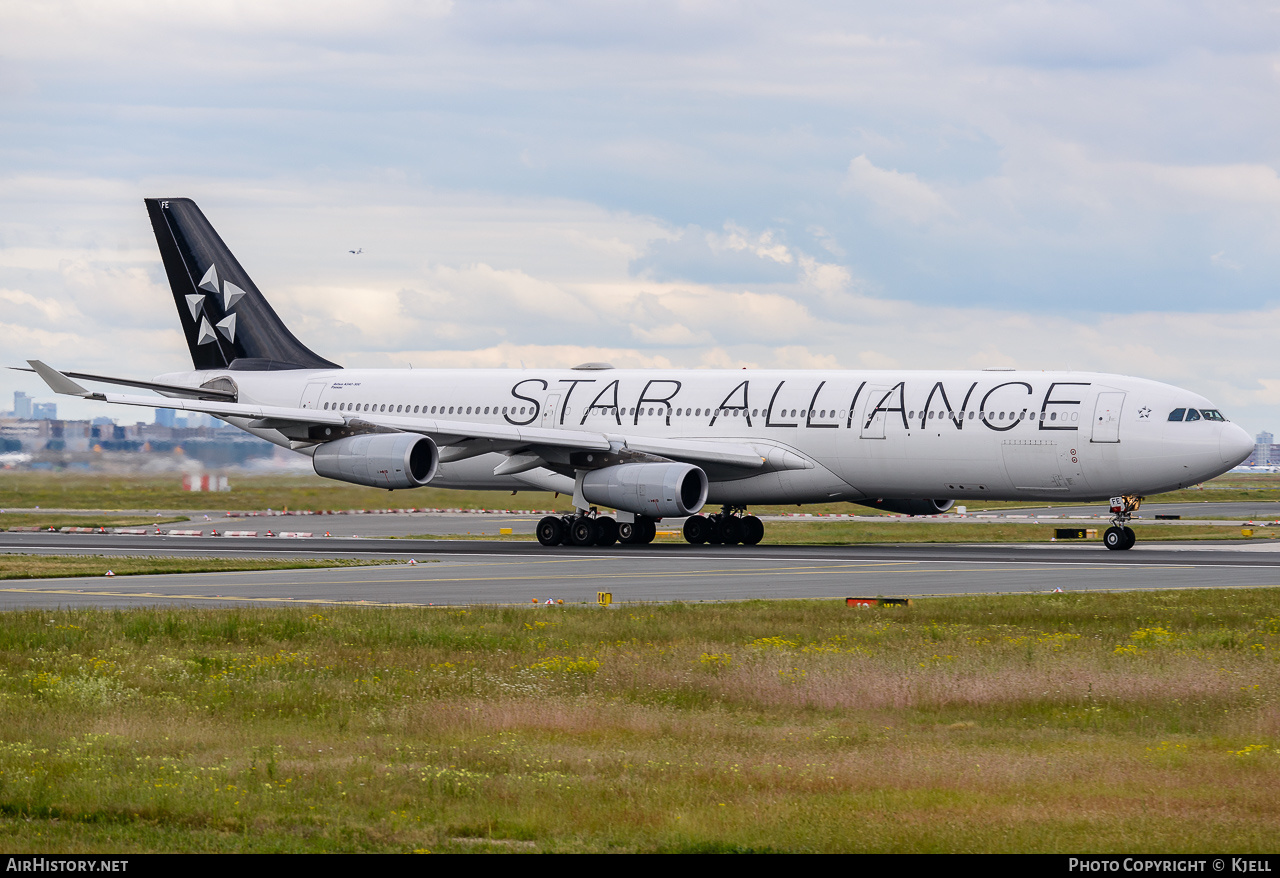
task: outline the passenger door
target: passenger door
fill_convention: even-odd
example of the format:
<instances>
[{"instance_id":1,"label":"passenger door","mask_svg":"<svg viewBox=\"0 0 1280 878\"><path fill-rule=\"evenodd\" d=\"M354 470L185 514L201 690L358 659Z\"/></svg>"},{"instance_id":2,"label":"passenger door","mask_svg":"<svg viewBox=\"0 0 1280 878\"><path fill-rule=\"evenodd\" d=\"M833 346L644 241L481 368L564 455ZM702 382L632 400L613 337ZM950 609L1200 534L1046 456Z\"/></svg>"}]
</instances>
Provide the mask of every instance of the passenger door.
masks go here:
<instances>
[{"instance_id":1,"label":"passenger door","mask_svg":"<svg viewBox=\"0 0 1280 878\"><path fill-rule=\"evenodd\" d=\"M560 397L559 393L548 396L544 404L542 413L541 426L549 429L556 427L556 414Z\"/></svg>"},{"instance_id":2,"label":"passenger door","mask_svg":"<svg viewBox=\"0 0 1280 878\"><path fill-rule=\"evenodd\" d=\"M306 409L314 409L319 408L321 394L326 385L326 382L311 382L305 387L299 407Z\"/></svg>"},{"instance_id":3,"label":"passenger door","mask_svg":"<svg viewBox=\"0 0 1280 878\"><path fill-rule=\"evenodd\" d=\"M1125 396L1125 392L1100 392L1096 400L1093 420L1091 441L1095 443L1120 443L1119 431L1121 412Z\"/></svg>"},{"instance_id":4,"label":"passenger door","mask_svg":"<svg viewBox=\"0 0 1280 878\"><path fill-rule=\"evenodd\" d=\"M889 413L884 411L875 411L882 402L887 402L886 395L893 389L888 386L871 386L868 390L859 418L860 437L864 439L885 439L885 425Z\"/></svg>"}]
</instances>

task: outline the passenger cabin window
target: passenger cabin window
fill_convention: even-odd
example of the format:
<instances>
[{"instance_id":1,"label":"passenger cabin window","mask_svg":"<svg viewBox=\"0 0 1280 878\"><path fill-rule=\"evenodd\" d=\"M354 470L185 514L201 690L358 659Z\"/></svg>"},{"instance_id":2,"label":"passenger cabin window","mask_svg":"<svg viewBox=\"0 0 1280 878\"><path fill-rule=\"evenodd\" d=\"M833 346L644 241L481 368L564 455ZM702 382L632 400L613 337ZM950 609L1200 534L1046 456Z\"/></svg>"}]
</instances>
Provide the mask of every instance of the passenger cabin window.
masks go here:
<instances>
[{"instance_id":1,"label":"passenger cabin window","mask_svg":"<svg viewBox=\"0 0 1280 878\"><path fill-rule=\"evenodd\" d=\"M1179 422L1183 420L1186 412L1186 408L1177 408L1170 413L1168 419L1170 421L1177 421Z\"/></svg>"}]
</instances>

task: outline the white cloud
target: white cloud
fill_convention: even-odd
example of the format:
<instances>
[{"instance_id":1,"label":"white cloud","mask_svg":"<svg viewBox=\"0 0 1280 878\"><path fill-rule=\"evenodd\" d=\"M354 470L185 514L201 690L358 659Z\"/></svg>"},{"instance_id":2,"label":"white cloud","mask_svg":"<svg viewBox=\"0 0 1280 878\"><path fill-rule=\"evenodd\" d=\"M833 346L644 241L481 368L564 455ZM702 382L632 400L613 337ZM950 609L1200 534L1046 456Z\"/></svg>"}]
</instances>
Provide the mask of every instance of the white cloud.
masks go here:
<instances>
[{"instance_id":1,"label":"white cloud","mask_svg":"<svg viewBox=\"0 0 1280 878\"><path fill-rule=\"evenodd\" d=\"M773 230L766 230L754 236L749 231L733 223L725 223L725 234L707 233L706 238L709 248L713 251L749 252L757 257L788 265L794 261L794 257L785 245L775 240Z\"/></svg>"},{"instance_id":2,"label":"white cloud","mask_svg":"<svg viewBox=\"0 0 1280 878\"><path fill-rule=\"evenodd\" d=\"M856 157L850 162L846 176L846 186L849 191L870 201L883 213L918 224L953 215L953 211L940 194L913 174L876 167L864 154Z\"/></svg>"},{"instance_id":3,"label":"white cloud","mask_svg":"<svg viewBox=\"0 0 1280 878\"><path fill-rule=\"evenodd\" d=\"M1225 251L1220 251L1209 256L1211 263L1224 269L1237 272L1243 269L1241 265L1226 257Z\"/></svg>"}]
</instances>

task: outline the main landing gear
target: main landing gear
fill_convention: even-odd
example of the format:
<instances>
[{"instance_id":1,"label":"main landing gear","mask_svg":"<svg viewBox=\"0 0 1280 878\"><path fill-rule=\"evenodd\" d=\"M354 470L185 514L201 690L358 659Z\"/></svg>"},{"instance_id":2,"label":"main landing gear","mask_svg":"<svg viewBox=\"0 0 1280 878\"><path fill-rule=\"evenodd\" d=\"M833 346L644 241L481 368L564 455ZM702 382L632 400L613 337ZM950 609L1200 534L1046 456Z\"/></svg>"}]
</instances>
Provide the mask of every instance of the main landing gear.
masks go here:
<instances>
[{"instance_id":1,"label":"main landing gear","mask_svg":"<svg viewBox=\"0 0 1280 878\"><path fill-rule=\"evenodd\" d=\"M541 545L551 547L565 544L573 546L609 546L619 543L630 545L647 545L656 537L656 519L637 516L634 522L617 522L614 518L590 512L559 516L546 516L537 523L536 534ZM683 532L687 541L692 544L732 545L736 544L757 545L764 536L764 524L755 516L743 515L745 508L725 505L722 512L706 516L696 515L686 519Z\"/></svg>"},{"instance_id":2,"label":"main landing gear","mask_svg":"<svg viewBox=\"0 0 1280 878\"><path fill-rule=\"evenodd\" d=\"M632 523L620 523L610 516L600 516L593 513L579 514L563 516L547 516L540 520L536 528L536 535L541 545L550 547L565 544L576 546L610 546L619 542L626 544L646 544L652 541L656 535L656 524L652 519L638 518Z\"/></svg>"},{"instance_id":3,"label":"main landing gear","mask_svg":"<svg viewBox=\"0 0 1280 878\"><path fill-rule=\"evenodd\" d=\"M683 531L685 539L692 544L757 545L764 536L764 525L756 516L742 515L746 507L733 507L725 504L720 513L707 516L695 515L686 520Z\"/></svg>"},{"instance_id":4,"label":"main landing gear","mask_svg":"<svg viewBox=\"0 0 1280 878\"><path fill-rule=\"evenodd\" d=\"M1103 541L1108 550L1127 550L1133 547L1136 542L1136 535L1132 528L1128 527L1127 523L1140 506L1141 498L1136 496L1127 495L1110 499L1110 511L1112 515L1112 525L1104 532Z\"/></svg>"}]
</instances>

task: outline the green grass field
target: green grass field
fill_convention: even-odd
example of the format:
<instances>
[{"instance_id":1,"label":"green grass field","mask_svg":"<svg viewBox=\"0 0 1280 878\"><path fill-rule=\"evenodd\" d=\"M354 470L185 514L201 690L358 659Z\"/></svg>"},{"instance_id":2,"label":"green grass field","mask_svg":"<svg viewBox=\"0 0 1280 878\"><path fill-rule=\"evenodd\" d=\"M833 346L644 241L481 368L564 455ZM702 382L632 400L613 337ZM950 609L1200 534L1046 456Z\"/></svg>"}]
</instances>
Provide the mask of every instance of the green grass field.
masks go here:
<instances>
[{"instance_id":1,"label":"green grass field","mask_svg":"<svg viewBox=\"0 0 1280 878\"><path fill-rule=\"evenodd\" d=\"M181 476L124 476L107 474L0 472L0 509L41 507L56 509L129 510L330 510L408 508L491 508L525 510L555 509L568 512L573 508L569 499L542 492L468 492L429 488L392 492L323 479L315 475L231 477L232 491L217 493L194 493L181 490Z\"/></svg>"},{"instance_id":2,"label":"green grass field","mask_svg":"<svg viewBox=\"0 0 1280 878\"><path fill-rule=\"evenodd\" d=\"M832 601L648 606L431 609L159 609L8 612L0 617L0 834L9 853L105 851L843 851L1274 852L1280 824L1280 589L928 599L904 609L851 609Z\"/></svg>"}]
</instances>

